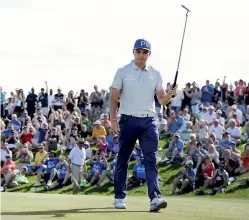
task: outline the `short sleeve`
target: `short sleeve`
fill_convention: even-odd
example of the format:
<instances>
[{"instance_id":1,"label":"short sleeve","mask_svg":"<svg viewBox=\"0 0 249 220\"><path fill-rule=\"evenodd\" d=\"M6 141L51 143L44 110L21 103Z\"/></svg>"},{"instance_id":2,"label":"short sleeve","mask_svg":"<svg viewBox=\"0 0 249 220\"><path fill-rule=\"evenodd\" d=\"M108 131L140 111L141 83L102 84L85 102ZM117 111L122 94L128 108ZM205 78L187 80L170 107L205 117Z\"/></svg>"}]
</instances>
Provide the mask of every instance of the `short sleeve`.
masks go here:
<instances>
[{"instance_id":1,"label":"short sleeve","mask_svg":"<svg viewBox=\"0 0 249 220\"><path fill-rule=\"evenodd\" d=\"M113 88L119 89L121 90L123 86L122 74L122 70L120 69L119 68L115 75L111 86Z\"/></svg>"},{"instance_id":2,"label":"short sleeve","mask_svg":"<svg viewBox=\"0 0 249 220\"><path fill-rule=\"evenodd\" d=\"M159 91L164 90L163 84L163 80L160 72L157 72L158 75L157 78L156 91Z\"/></svg>"}]
</instances>

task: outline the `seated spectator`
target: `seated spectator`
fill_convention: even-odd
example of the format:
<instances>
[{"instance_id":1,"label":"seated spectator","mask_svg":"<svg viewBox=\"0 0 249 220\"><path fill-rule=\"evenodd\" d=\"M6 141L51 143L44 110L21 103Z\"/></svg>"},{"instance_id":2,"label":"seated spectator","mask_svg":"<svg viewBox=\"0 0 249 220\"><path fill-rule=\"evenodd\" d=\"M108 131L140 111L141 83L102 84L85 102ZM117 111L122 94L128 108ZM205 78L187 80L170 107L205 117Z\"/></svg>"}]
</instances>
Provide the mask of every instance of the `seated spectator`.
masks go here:
<instances>
[{"instance_id":1,"label":"seated spectator","mask_svg":"<svg viewBox=\"0 0 249 220\"><path fill-rule=\"evenodd\" d=\"M17 169L12 172L15 174L15 180L13 180L19 184L17 185L22 184L26 184L28 183L28 179L26 177L27 171L27 167L24 167L20 170Z\"/></svg>"},{"instance_id":2,"label":"seated spectator","mask_svg":"<svg viewBox=\"0 0 249 220\"><path fill-rule=\"evenodd\" d=\"M168 130L166 134L169 135L171 135L176 132L180 130L184 123L184 121L183 117L179 115L179 112L175 111L176 112L172 111L168 119L168 123L167 121L168 126Z\"/></svg>"},{"instance_id":3,"label":"seated spectator","mask_svg":"<svg viewBox=\"0 0 249 220\"><path fill-rule=\"evenodd\" d=\"M182 162L183 154L182 156L184 145L183 141L180 139L180 135L179 133L175 133L173 140L169 143L169 149L166 149L163 153L162 157L159 163L164 163L166 158L170 159L169 162L170 163L180 163Z\"/></svg>"},{"instance_id":4,"label":"seated spectator","mask_svg":"<svg viewBox=\"0 0 249 220\"><path fill-rule=\"evenodd\" d=\"M198 119L196 114L191 114L190 120L192 123L192 129L195 133L197 131L198 123Z\"/></svg>"},{"instance_id":5,"label":"seated spectator","mask_svg":"<svg viewBox=\"0 0 249 220\"><path fill-rule=\"evenodd\" d=\"M249 122L248 120L245 124L244 131L244 141L245 141L249 142Z\"/></svg>"},{"instance_id":6,"label":"seated spectator","mask_svg":"<svg viewBox=\"0 0 249 220\"><path fill-rule=\"evenodd\" d=\"M14 129L12 125L13 124L8 124L7 127L7 129L4 129L2 132L2 136L6 138L7 137L13 136L13 132L15 134L15 138L16 136L17 138L19 133L15 130Z\"/></svg>"},{"instance_id":7,"label":"seated spectator","mask_svg":"<svg viewBox=\"0 0 249 220\"><path fill-rule=\"evenodd\" d=\"M142 150L140 146L139 141L137 140L134 147L133 152L132 150L131 160L135 160L139 161L143 154L142 155Z\"/></svg>"},{"instance_id":8,"label":"seated spectator","mask_svg":"<svg viewBox=\"0 0 249 220\"><path fill-rule=\"evenodd\" d=\"M91 135L89 131L87 130L87 126L86 125L82 123L81 125L81 129L78 133L81 138L86 138Z\"/></svg>"},{"instance_id":9,"label":"seated spectator","mask_svg":"<svg viewBox=\"0 0 249 220\"><path fill-rule=\"evenodd\" d=\"M70 132L69 132L66 137L64 142L65 142L66 149L64 150L70 150L74 147L76 146L78 139L80 139L80 136L78 134L78 129L77 127L73 127L70 134Z\"/></svg>"},{"instance_id":10,"label":"seated spectator","mask_svg":"<svg viewBox=\"0 0 249 220\"><path fill-rule=\"evenodd\" d=\"M213 123L213 121L216 117L216 115L214 111L214 107L213 106L209 106L208 108L208 112L204 114L204 120L207 126L210 127Z\"/></svg>"},{"instance_id":11,"label":"seated spectator","mask_svg":"<svg viewBox=\"0 0 249 220\"><path fill-rule=\"evenodd\" d=\"M19 161L17 165L17 169L21 171L24 167L27 167L27 165L31 164L32 158L33 160L33 155L32 151L30 151L28 147L28 143L27 143L23 145L18 151L16 155L16 158L20 160Z\"/></svg>"},{"instance_id":12,"label":"seated spectator","mask_svg":"<svg viewBox=\"0 0 249 220\"><path fill-rule=\"evenodd\" d=\"M35 158L35 160L33 165L29 165L27 166L28 170L28 175L33 175L39 172L41 172L47 167L44 164L44 159L48 156L46 151L44 150L45 146L45 143L41 143L43 144L40 144L38 148L40 150L36 153Z\"/></svg>"},{"instance_id":13,"label":"seated spectator","mask_svg":"<svg viewBox=\"0 0 249 220\"><path fill-rule=\"evenodd\" d=\"M204 184L202 188L198 193L199 194L203 194L205 189L206 189L209 187L213 188L212 189L212 194L215 195L224 191L224 190L228 185L228 180L229 176L226 170L225 169L226 166L224 161L220 161L219 166L220 167L216 170L215 171L213 177L207 177Z\"/></svg>"},{"instance_id":14,"label":"seated spectator","mask_svg":"<svg viewBox=\"0 0 249 220\"><path fill-rule=\"evenodd\" d=\"M222 158L224 157L223 154L225 150L230 148L232 142L228 139L230 139L230 137L228 133L224 133L223 136L223 138L220 142L217 147L216 147L219 153L221 159Z\"/></svg>"},{"instance_id":15,"label":"seated spectator","mask_svg":"<svg viewBox=\"0 0 249 220\"><path fill-rule=\"evenodd\" d=\"M197 178L196 185L197 187L202 186L203 186L204 183L207 178L212 178L214 174L215 168L214 164L212 163L212 159L210 155L205 155L204 161L201 165L201 168Z\"/></svg>"},{"instance_id":16,"label":"seated spectator","mask_svg":"<svg viewBox=\"0 0 249 220\"><path fill-rule=\"evenodd\" d=\"M15 162L12 161L12 156L10 155L6 155L6 160L7 160L3 165L1 169L1 172L4 176L4 180L5 184L8 188L12 188L17 186L18 184L15 180L16 174L12 172L14 171L16 167Z\"/></svg>"},{"instance_id":17,"label":"seated spectator","mask_svg":"<svg viewBox=\"0 0 249 220\"><path fill-rule=\"evenodd\" d=\"M208 151L207 151L203 154L204 153L200 152L199 153L200 156L199 156L196 168L197 171L199 167L204 161L205 156L208 155L211 157L212 161L216 167L217 165L218 167L219 161L219 154L214 145L215 144L209 144L208 147Z\"/></svg>"},{"instance_id":18,"label":"seated spectator","mask_svg":"<svg viewBox=\"0 0 249 220\"><path fill-rule=\"evenodd\" d=\"M111 128L107 129L107 134L106 139L108 143L108 149L111 150L112 150L113 144L113 140L114 134Z\"/></svg>"},{"instance_id":19,"label":"seated spectator","mask_svg":"<svg viewBox=\"0 0 249 220\"><path fill-rule=\"evenodd\" d=\"M182 116L185 122L185 123L189 121L190 121L190 113L189 115L188 111L189 113L188 108L184 108L182 112L183 112Z\"/></svg>"},{"instance_id":20,"label":"seated spectator","mask_svg":"<svg viewBox=\"0 0 249 220\"><path fill-rule=\"evenodd\" d=\"M192 127L192 123L191 121L187 121L182 127L180 131L180 135L182 140L185 141L189 140L190 136L191 133L193 132Z\"/></svg>"},{"instance_id":21,"label":"seated spectator","mask_svg":"<svg viewBox=\"0 0 249 220\"><path fill-rule=\"evenodd\" d=\"M104 153L102 152L97 152L95 156L92 157L89 161L89 163L91 167L90 175L86 174L86 178L90 184L92 186L96 185L99 181L101 177L103 170L107 169L108 163Z\"/></svg>"},{"instance_id":22,"label":"seated spectator","mask_svg":"<svg viewBox=\"0 0 249 220\"><path fill-rule=\"evenodd\" d=\"M28 124L28 125L23 127L23 130L21 134L20 135L20 140L22 144L29 143L29 147L31 150L32 144L32 138L35 136L36 132L35 128L31 125L33 124Z\"/></svg>"},{"instance_id":23,"label":"seated spectator","mask_svg":"<svg viewBox=\"0 0 249 220\"><path fill-rule=\"evenodd\" d=\"M237 127L236 128L236 123L234 119L231 119L229 122L229 126L226 130L226 131L230 136L230 141L232 141L236 143L236 145L239 145L241 142L241 129Z\"/></svg>"},{"instance_id":24,"label":"seated spectator","mask_svg":"<svg viewBox=\"0 0 249 220\"><path fill-rule=\"evenodd\" d=\"M101 124L106 130L110 128L111 126L111 122L110 122L107 114L104 114L103 116L103 120L101 120Z\"/></svg>"},{"instance_id":25,"label":"seated spectator","mask_svg":"<svg viewBox=\"0 0 249 220\"><path fill-rule=\"evenodd\" d=\"M235 105L232 105L232 108L228 115L228 118L231 119L232 119L234 115L237 115L239 123L242 124L243 122L243 114L241 110L239 109L238 109L237 105L233 104Z\"/></svg>"},{"instance_id":26,"label":"seated spectator","mask_svg":"<svg viewBox=\"0 0 249 220\"><path fill-rule=\"evenodd\" d=\"M21 122L17 119L17 115L15 114L14 113L11 117L11 119L8 124L13 126L14 130L18 132L20 131L21 126Z\"/></svg>"},{"instance_id":27,"label":"seated spectator","mask_svg":"<svg viewBox=\"0 0 249 220\"><path fill-rule=\"evenodd\" d=\"M205 123L204 120L200 120L198 124L196 132L197 136L197 141L204 142L208 139L208 127Z\"/></svg>"},{"instance_id":28,"label":"seated spectator","mask_svg":"<svg viewBox=\"0 0 249 220\"><path fill-rule=\"evenodd\" d=\"M241 159L242 163L240 167L239 167L235 170L235 174L241 174L245 173L249 171L249 145L248 143L245 147L245 149L241 156Z\"/></svg>"},{"instance_id":29,"label":"seated spectator","mask_svg":"<svg viewBox=\"0 0 249 220\"><path fill-rule=\"evenodd\" d=\"M66 158L62 155L60 155L59 160L59 161L54 169L53 167L51 174L53 174L53 176L50 176L51 181L49 180L47 184L47 185L44 186L47 191L52 190L57 188L61 188L65 186L67 186L71 184L71 181L69 177L69 165L65 159ZM54 183L53 180L57 180ZM56 176L56 179L55 178Z\"/></svg>"},{"instance_id":30,"label":"seated spectator","mask_svg":"<svg viewBox=\"0 0 249 220\"><path fill-rule=\"evenodd\" d=\"M212 125L209 127L209 134L214 133L218 141L221 141L222 137L222 135L223 135L225 131L224 127L220 125L218 119L215 118Z\"/></svg>"},{"instance_id":31,"label":"seated spectator","mask_svg":"<svg viewBox=\"0 0 249 220\"><path fill-rule=\"evenodd\" d=\"M44 160L44 170L37 172L37 178L35 183L34 186L41 186L40 180L41 180L42 178L49 187L52 183L52 181L56 175L56 169L55 169L58 163L59 163L59 159L56 157L56 153L54 151L50 151L49 153L49 157ZM45 172L42 171L46 170L45 171Z\"/></svg>"},{"instance_id":32,"label":"seated spectator","mask_svg":"<svg viewBox=\"0 0 249 220\"><path fill-rule=\"evenodd\" d=\"M158 113L158 116L156 120L156 124L160 135L161 134L162 134L166 132L167 130L167 120L163 118L163 114L162 113Z\"/></svg>"},{"instance_id":33,"label":"seated spectator","mask_svg":"<svg viewBox=\"0 0 249 220\"><path fill-rule=\"evenodd\" d=\"M8 144L3 141L1 141L1 146L0 144L1 152L0 150L1 154L1 168L2 166L5 162L7 162L6 156L9 156L9 154L12 158L12 153L8 148Z\"/></svg>"},{"instance_id":34,"label":"seated spectator","mask_svg":"<svg viewBox=\"0 0 249 220\"><path fill-rule=\"evenodd\" d=\"M222 110L217 110L216 113L216 118L218 121L219 125L223 126L224 128L225 124L225 120L222 116Z\"/></svg>"},{"instance_id":35,"label":"seated spectator","mask_svg":"<svg viewBox=\"0 0 249 220\"><path fill-rule=\"evenodd\" d=\"M112 184L114 184L114 174L116 166L117 155L115 159L109 166L108 166L106 170L103 171L101 176L97 184L96 185L97 188L101 186L99 185L104 181L106 177L109 179L109 183Z\"/></svg>"},{"instance_id":36,"label":"seated spectator","mask_svg":"<svg viewBox=\"0 0 249 220\"><path fill-rule=\"evenodd\" d=\"M226 164L226 168L229 174L232 175L233 175L235 170L240 167L240 152L237 148L236 150L236 143L234 142L232 142L229 149L226 149L224 153L224 160Z\"/></svg>"},{"instance_id":37,"label":"seated spectator","mask_svg":"<svg viewBox=\"0 0 249 220\"><path fill-rule=\"evenodd\" d=\"M100 121L96 121L95 120L94 125L92 132L92 137L87 138L87 140L93 144L94 143L96 143L98 137L101 136L106 136L106 131L104 127L102 126Z\"/></svg>"},{"instance_id":38,"label":"seated spectator","mask_svg":"<svg viewBox=\"0 0 249 220\"><path fill-rule=\"evenodd\" d=\"M104 136L99 136L97 139L97 144L98 150L101 152L105 152L103 153L107 154L108 142L107 144L106 137Z\"/></svg>"},{"instance_id":39,"label":"seated spectator","mask_svg":"<svg viewBox=\"0 0 249 220\"><path fill-rule=\"evenodd\" d=\"M52 130L48 130L46 134L45 138L47 145L47 150L50 151L56 151L58 148L58 144L62 142L63 141L63 137L62 132L60 128L61 127L53 127Z\"/></svg>"},{"instance_id":40,"label":"seated spectator","mask_svg":"<svg viewBox=\"0 0 249 220\"><path fill-rule=\"evenodd\" d=\"M184 193L188 193L194 191L195 189L195 181L196 173L193 168L193 161L189 160L190 161L187 161L184 169L178 176L178 177L174 179L173 184L172 191L172 195L176 195ZM179 191L177 192L176 193L176 188L179 188Z\"/></svg>"},{"instance_id":41,"label":"seated spectator","mask_svg":"<svg viewBox=\"0 0 249 220\"><path fill-rule=\"evenodd\" d=\"M8 145L8 149L12 151L13 153L17 152L19 144L20 144L18 137L14 131L12 131L10 136L5 139L5 141Z\"/></svg>"},{"instance_id":42,"label":"seated spectator","mask_svg":"<svg viewBox=\"0 0 249 220\"><path fill-rule=\"evenodd\" d=\"M142 156L137 163L133 166L133 171L132 176L129 177L127 181L127 188L133 187L136 186L140 186L140 185L145 183L146 181L146 175L144 162L144 158Z\"/></svg>"}]
</instances>

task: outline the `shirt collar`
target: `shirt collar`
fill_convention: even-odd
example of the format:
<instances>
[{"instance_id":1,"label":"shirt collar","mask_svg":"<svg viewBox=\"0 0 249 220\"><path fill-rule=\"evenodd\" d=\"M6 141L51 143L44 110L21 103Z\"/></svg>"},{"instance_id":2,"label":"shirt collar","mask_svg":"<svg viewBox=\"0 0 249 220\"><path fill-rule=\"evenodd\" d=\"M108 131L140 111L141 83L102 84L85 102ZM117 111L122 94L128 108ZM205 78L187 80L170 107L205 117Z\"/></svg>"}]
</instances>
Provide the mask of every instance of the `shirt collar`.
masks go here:
<instances>
[{"instance_id":1,"label":"shirt collar","mask_svg":"<svg viewBox=\"0 0 249 220\"><path fill-rule=\"evenodd\" d=\"M136 65L134 60L132 60L131 63L133 69L136 70L142 70ZM144 70L149 71L149 66L147 63Z\"/></svg>"}]
</instances>

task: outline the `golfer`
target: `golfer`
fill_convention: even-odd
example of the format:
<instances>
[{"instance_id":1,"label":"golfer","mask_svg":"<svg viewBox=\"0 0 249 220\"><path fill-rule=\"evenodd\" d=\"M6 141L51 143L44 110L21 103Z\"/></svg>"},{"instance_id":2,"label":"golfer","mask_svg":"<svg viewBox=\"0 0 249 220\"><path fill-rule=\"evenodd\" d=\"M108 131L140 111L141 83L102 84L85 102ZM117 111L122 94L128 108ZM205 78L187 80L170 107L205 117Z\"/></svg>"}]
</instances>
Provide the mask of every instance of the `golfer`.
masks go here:
<instances>
[{"instance_id":1,"label":"golfer","mask_svg":"<svg viewBox=\"0 0 249 220\"><path fill-rule=\"evenodd\" d=\"M119 112L121 116L119 120L119 126L120 130L119 137L119 141L120 149L117 161L114 180L115 196L114 206L118 209L125 209L126 207L124 200L126 196L126 182L128 165L136 140L139 140L144 157L144 162L146 170L146 177L148 188L148 192L150 200L150 211L158 211L163 208L167 208L167 201L161 199L161 194L159 189L158 174L156 163L156 157L158 149L158 131L155 120L155 114L154 95L156 94L160 104L165 104L169 102L172 96L177 94L175 90L169 90L167 94L165 92L162 77L160 73L152 67L147 64L147 60L151 54L151 46L149 42L143 39L138 39L135 43L133 50L134 58L129 64L119 69L118 70L114 78L111 88L110 110L112 126L114 133L117 132L117 108L119 99L120 97L120 105Z\"/></svg>"}]
</instances>

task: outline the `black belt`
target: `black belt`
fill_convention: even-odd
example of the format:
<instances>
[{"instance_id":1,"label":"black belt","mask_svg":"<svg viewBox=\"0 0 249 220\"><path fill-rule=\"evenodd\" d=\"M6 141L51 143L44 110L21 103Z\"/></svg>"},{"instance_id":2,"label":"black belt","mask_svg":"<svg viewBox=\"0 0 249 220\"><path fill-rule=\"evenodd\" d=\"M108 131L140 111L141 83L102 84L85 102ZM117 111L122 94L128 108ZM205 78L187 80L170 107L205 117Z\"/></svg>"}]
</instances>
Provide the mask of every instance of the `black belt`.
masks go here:
<instances>
[{"instance_id":1,"label":"black belt","mask_svg":"<svg viewBox=\"0 0 249 220\"><path fill-rule=\"evenodd\" d=\"M149 117L153 118L154 117L148 114L142 114L140 115L142 119L143 118ZM123 116L134 117L140 117L137 115L130 115L122 114Z\"/></svg>"},{"instance_id":2,"label":"black belt","mask_svg":"<svg viewBox=\"0 0 249 220\"><path fill-rule=\"evenodd\" d=\"M84 166L82 165L80 165L72 163L70 164L80 167Z\"/></svg>"}]
</instances>

